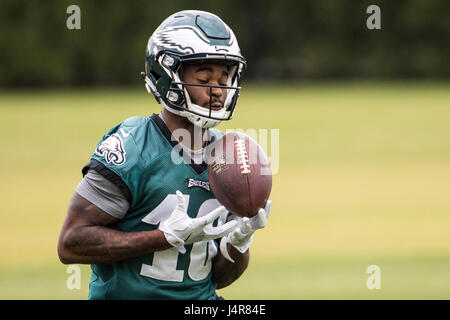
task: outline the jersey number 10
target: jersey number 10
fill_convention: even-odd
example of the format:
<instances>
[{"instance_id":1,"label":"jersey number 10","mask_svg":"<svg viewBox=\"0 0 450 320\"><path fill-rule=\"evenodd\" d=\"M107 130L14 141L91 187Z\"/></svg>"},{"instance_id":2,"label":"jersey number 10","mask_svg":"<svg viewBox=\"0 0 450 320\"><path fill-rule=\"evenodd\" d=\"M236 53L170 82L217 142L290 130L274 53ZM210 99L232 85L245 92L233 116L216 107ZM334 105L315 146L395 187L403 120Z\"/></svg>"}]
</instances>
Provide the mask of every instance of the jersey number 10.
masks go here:
<instances>
[{"instance_id":1,"label":"jersey number 10","mask_svg":"<svg viewBox=\"0 0 450 320\"><path fill-rule=\"evenodd\" d=\"M184 270L180 270L176 269L179 255L179 251L175 248L171 248L166 250L154 252L152 265L142 264L140 274L147 277L165 281L182 282L184 277ZM190 262L188 268L188 274L191 279L195 281L199 281L207 277L211 269L212 259L217 255L217 249L213 241L207 241L194 243L190 255ZM150 224L155 225L168 218L175 208L177 203L177 199L175 194L169 194L160 204L142 219L143 222ZM207 199L200 207L197 214L197 218L203 216L220 206L219 202L215 199ZM184 194L186 205L189 206L189 195ZM225 222L226 216L219 218L219 224Z\"/></svg>"}]
</instances>

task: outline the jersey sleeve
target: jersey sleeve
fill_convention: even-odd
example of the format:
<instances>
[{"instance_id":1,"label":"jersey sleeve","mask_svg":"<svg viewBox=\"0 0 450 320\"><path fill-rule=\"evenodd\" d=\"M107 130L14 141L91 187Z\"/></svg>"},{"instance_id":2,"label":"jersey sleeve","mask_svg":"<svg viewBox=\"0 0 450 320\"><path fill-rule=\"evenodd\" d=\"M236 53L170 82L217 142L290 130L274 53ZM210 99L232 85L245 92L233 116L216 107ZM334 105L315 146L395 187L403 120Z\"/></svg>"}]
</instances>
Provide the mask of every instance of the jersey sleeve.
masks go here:
<instances>
[{"instance_id":1,"label":"jersey sleeve","mask_svg":"<svg viewBox=\"0 0 450 320\"><path fill-rule=\"evenodd\" d=\"M94 170L90 169L81 182L80 182L75 191L81 196L105 212L116 218L121 219L124 217L129 208L129 203L122 191L118 187Z\"/></svg>"},{"instance_id":2,"label":"jersey sleeve","mask_svg":"<svg viewBox=\"0 0 450 320\"><path fill-rule=\"evenodd\" d=\"M84 177L91 168L115 185L124 195L130 205L139 197L140 183L146 164L141 157L141 151L142 147L136 143L136 140L143 140L136 137L137 135L142 134L142 125L146 118L142 117L132 117L117 125L106 133L97 145L88 164L81 170Z\"/></svg>"}]
</instances>

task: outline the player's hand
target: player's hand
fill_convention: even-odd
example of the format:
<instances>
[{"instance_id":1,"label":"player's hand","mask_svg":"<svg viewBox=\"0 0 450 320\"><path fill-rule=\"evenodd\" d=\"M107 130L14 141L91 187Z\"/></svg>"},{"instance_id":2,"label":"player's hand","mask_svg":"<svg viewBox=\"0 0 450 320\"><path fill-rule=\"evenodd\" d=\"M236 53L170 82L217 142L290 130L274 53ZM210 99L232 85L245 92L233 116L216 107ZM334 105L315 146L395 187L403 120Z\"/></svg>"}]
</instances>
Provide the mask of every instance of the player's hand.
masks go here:
<instances>
[{"instance_id":1,"label":"player's hand","mask_svg":"<svg viewBox=\"0 0 450 320\"><path fill-rule=\"evenodd\" d=\"M176 193L177 197L177 206L168 218L160 224L159 228L164 234L168 242L173 246L178 248L181 253L185 252L184 245L202 241L207 241L223 237L235 229L237 225L237 221L230 221L222 225L215 227L211 225L214 220L228 211L222 206L221 206L204 216L197 218L190 218L187 213L187 208L185 198L181 192L177 189Z\"/></svg>"},{"instance_id":2,"label":"player's hand","mask_svg":"<svg viewBox=\"0 0 450 320\"><path fill-rule=\"evenodd\" d=\"M234 263L234 261L229 254L227 248L227 244L230 243L234 247L240 252L242 253L246 252L249 248L253 240L253 236L255 231L263 228L266 226L271 207L271 200L268 200L266 204L265 208L260 209L258 213L254 217L250 218L246 217L240 217L232 215L232 221L237 221L238 223L237 227L225 237L222 238L220 244L220 250L223 256L230 261Z\"/></svg>"}]
</instances>

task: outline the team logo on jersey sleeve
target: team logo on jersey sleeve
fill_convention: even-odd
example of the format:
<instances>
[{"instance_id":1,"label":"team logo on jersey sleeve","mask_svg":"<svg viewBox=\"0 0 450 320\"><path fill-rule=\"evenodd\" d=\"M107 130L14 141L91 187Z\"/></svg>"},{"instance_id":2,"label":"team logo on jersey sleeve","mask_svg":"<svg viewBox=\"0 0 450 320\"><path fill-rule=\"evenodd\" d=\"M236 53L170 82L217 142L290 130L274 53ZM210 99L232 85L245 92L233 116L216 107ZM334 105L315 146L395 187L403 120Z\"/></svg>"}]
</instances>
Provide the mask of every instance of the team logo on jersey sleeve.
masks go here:
<instances>
[{"instance_id":1,"label":"team logo on jersey sleeve","mask_svg":"<svg viewBox=\"0 0 450 320\"><path fill-rule=\"evenodd\" d=\"M125 163L126 159L126 153L124 149L122 140L119 135L115 133L110 136L98 145L94 152L101 157L104 157L107 163L111 163L115 165L120 165Z\"/></svg>"}]
</instances>

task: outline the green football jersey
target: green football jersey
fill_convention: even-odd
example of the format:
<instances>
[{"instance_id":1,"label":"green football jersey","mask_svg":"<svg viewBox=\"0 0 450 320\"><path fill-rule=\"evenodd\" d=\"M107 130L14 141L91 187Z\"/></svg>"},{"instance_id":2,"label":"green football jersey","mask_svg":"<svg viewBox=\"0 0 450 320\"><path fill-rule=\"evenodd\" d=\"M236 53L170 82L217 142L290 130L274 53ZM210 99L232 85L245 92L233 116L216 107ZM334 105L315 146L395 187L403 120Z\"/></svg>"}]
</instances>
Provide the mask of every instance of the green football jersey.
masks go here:
<instances>
[{"instance_id":1,"label":"green football jersey","mask_svg":"<svg viewBox=\"0 0 450 320\"><path fill-rule=\"evenodd\" d=\"M205 215L220 205L209 188L207 166L204 162L200 164L189 163L165 124L158 115L154 114L150 117L136 117L130 118L119 124L106 133L95 149L90 161L83 169L83 175L92 168L117 186L129 200L130 207L124 218L111 227L121 231L131 232L157 229L160 222L166 219L176 207L176 189L184 194L188 208L188 215L193 218ZM91 265L92 273L88 299L216 299L216 285L212 280L212 261L218 251L217 241L206 241L184 246L186 250L183 254L174 248L114 263L96 264ZM213 140L223 134L215 129L209 129ZM226 217L221 217L214 221L214 225L225 223Z\"/></svg>"}]
</instances>

